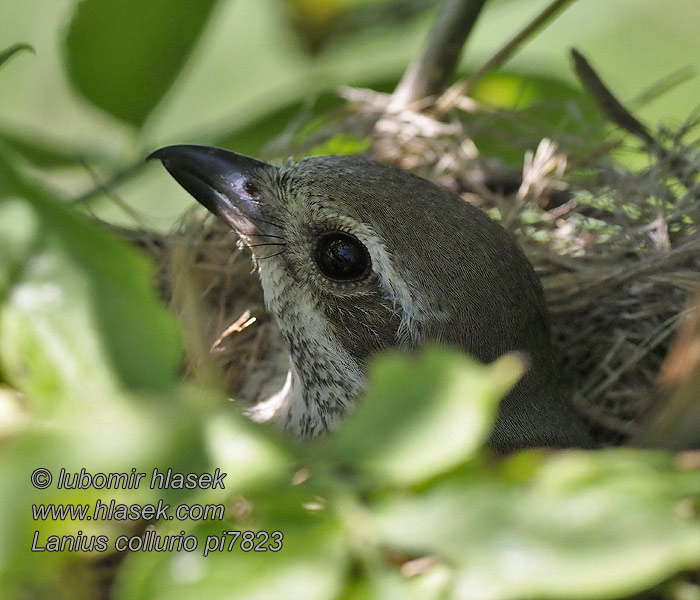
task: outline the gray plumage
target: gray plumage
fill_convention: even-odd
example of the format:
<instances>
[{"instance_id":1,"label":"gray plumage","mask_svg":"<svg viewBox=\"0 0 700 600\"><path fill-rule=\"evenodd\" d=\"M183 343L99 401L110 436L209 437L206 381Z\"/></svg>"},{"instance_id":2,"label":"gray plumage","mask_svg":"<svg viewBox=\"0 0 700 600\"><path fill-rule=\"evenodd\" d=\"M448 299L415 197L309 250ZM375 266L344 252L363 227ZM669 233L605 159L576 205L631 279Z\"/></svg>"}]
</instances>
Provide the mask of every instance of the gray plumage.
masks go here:
<instances>
[{"instance_id":1,"label":"gray plumage","mask_svg":"<svg viewBox=\"0 0 700 600\"><path fill-rule=\"evenodd\" d=\"M275 317L289 349L292 366L285 389L254 411L258 418L275 420L300 437L314 436L336 427L364 389L364 369L369 358L382 349L398 346L414 348L431 341L459 348L486 363L507 352L522 351L531 359L529 371L502 403L491 442L499 452L529 446L592 447L592 440L570 404L569 394L559 378L548 331L548 319L541 286L528 260L501 226L459 197L405 171L359 156L311 157L281 168L222 150L195 146L172 146L153 153L195 198L236 229L255 255L268 309ZM329 268L348 266L347 271L326 276ZM368 269L358 275L365 261Z\"/></svg>"}]
</instances>

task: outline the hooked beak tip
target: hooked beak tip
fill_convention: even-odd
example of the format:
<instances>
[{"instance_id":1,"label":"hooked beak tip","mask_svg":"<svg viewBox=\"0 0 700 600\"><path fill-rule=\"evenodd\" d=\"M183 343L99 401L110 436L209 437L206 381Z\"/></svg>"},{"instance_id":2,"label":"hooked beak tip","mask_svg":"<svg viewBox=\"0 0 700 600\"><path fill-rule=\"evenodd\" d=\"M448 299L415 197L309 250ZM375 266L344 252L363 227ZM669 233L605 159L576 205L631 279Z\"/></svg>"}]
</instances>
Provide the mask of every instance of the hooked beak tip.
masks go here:
<instances>
[{"instance_id":1,"label":"hooked beak tip","mask_svg":"<svg viewBox=\"0 0 700 600\"><path fill-rule=\"evenodd\" d=\"M162 147L164 148L159 148L151 152L146 156L144 160L147 161L156 160L161 160L165 157L164 156L165 153L163 151L168 147Z\"/></svg>"},{"instance_id":2,"label":"hooked beak tip","mask_svg":"<svg viewBox=\"0 0 700 600\"><path fill-rule=\"evenodd\" d=\"M186 145L179 145L170 145L161 147L151 152L146 156L145 161L158 160L165 163L170 159L183 155L188 151L198 150L200 151L205 150L209 147L202 146Z\"/></svg>"}]
</instances>

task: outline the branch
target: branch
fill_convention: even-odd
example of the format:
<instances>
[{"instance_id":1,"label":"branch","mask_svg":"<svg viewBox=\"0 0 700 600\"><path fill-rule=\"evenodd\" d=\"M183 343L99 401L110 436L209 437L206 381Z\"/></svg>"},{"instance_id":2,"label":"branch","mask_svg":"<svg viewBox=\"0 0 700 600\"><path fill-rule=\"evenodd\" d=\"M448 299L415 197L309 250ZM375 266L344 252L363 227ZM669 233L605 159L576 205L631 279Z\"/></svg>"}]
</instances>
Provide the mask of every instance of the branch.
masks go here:
<instances>
[{"instance_id":1,"label":"branch","mask_svg":"<svg viewBox=\"0 0 700 600\"><path fill-rule=\"evenodd\" d=\"M487 0L445 0L442 10L428 37L427 44L421 55L414 60L405 72L393 95L391 108L399 108L421 99L439 94L444 90L453 74L460 57L462 49Z\"/></svg>"},{"instance_id":2,"label":"branch","mask_svg":"<svg viewBox=\"0 0 700 600\"><path fill-rule=\"evenodd\" d=\"M535 33L545 25L572 0L554 0L543 9L537 16L513 37L479 68L465 80L459 82L447 90L439 100L437 104L437 113L442 115L450 111L458 98L470 92L478 81L485 75L499 67L511 57L525 41L532 37Z\"/></svg>"}]
</instances>

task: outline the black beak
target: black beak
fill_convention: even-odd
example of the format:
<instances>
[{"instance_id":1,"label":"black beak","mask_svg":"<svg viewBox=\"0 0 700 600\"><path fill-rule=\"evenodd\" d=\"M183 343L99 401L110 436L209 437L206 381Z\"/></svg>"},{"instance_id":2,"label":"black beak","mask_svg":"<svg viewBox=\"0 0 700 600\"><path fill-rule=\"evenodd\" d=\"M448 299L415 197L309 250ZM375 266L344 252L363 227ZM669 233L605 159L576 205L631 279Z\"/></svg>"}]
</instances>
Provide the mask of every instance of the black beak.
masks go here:
<instances>
[{"instance_id":1,"label":"black beak","mask_svg":"<svg viewBox=\"0 0 700 600\"><path fill-rule=\"evenodd\" d=\"M276 167L249 157L214 147L191 145L174 145L161 148L151 153L146 160L159 159L178 183L200 203L243 235L252 235L272 232L267 230L271 220L265 213L261 200L262 188L261 181L270 180L265 174L272 174Z\"/></svg>"}]
</instances>

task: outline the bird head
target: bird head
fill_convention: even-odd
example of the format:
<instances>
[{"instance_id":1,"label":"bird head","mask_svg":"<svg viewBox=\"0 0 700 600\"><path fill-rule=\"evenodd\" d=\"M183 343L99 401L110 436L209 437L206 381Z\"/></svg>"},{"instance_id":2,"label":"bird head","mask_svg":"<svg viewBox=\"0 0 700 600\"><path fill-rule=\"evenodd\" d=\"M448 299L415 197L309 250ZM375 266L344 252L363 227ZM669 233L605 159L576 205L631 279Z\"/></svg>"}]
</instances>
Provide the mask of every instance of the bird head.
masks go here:
<instances>
[{"instance_id":1,"label":"bird head","mask_svg":"<svg viewBox=\"0 0 700 600\"><path fill-rule=\"evenodd\" d=\"M288 347L292 365L286 386L275 399L274 418L299 436L314 436L336 426L364 389L366 361L375 353L389 347L417 347L429 341L461 348L482 361L489 361L508 351L527 352L533 364L525 381L516 391L516 412L525 414L525 422L510 409L499 421L525 431L530 425L527 411L545 418L551 406L562 404L555 387L554 366L542 290L531 266L509 235L496 223L462 199L417 176L361 156L312 156L280 167L222 149L188 145L163 147L152 154L191 195L235 230L254 255L268 310L274 315ZM540 386L536 396L529 388Z\"/></svg>"}]
</instances>

